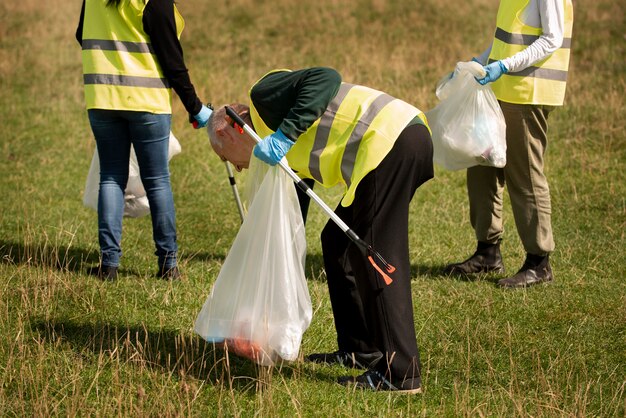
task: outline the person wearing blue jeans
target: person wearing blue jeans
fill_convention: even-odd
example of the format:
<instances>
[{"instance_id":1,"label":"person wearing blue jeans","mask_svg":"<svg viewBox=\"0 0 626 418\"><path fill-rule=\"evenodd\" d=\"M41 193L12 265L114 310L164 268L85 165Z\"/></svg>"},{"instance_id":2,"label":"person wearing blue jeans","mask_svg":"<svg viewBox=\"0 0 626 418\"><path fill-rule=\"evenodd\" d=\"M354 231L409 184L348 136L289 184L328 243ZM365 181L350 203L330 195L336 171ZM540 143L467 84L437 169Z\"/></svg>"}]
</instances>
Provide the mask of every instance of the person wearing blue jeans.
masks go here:
<instances>
[{"instance_id":1,"label":"person wearing blue jeans","mask_svg":"<svg viewBox=\"0 0 626 418\"><path fill-rule=\"evenodd\" d=\"M83 0L76 37L82 48L83 77L89 121L97 144L100 166L100 178L98 202L98 230L101 259L99 265L91 271L103 280L116 280L122 252L121 247L124 194L128 181L131 144L137 157L141 179L149 202L158 266L158 276L165 279L178 279L176 226L175 211L169 173L168 156L171 121L171 89L174 89L189 114L189 120L197 129L205 126L212 112L212 106L202 104L192 84L184 62L182 49L179 39L185 23L172 0Z\"/></svg>"},{"instance_id":2,"label":"person wearing blue jeans","mask_svg":"<svg viewBox=\"0 0 626 418\"><path fill-rule=\"evenodd\" d=\"M120 245L122 234L122 220L124 208L124 195L129 173L129 163L131 143L134 148L140 168L140 175L150 206L155 246L160 270L171 271L176 267L176 259L177 249L175 211L168 164L168 155L170 128L170 115L141 112L90 109L88 113L91 126L94 134L101 163L100 174L100 185L98 201L98 219L99 243L102 255L102 266L118 267L122 253Z\"/></svg>"}]
</instances>

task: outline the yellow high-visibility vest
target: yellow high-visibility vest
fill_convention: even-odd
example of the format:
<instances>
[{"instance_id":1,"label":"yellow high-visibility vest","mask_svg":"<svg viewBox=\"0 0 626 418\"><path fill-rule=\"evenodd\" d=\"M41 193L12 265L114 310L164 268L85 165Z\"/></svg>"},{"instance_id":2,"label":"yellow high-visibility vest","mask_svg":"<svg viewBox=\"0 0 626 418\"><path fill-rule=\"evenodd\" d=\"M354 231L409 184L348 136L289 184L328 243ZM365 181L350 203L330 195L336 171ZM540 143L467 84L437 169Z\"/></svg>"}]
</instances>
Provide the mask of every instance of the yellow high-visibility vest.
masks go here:
<instances>
[{"instance_id":1,"label":"yellow high-visibility vest","mask_svg":"<svg viewBox=\"0 0 626 418\"><path fill-rule=\"evenodd\" d=\"M327 188L342 183L346 188L346 193L341 202L342 206L348 206L353 202L356 188L361 180L370 172L376 168L391 150L396 140L405 127L417 116L428 126L423 112L411 105L382 92L366 87L342 82L339 91L330 103L322 116L305 132L297 140L286 156L290 167L302 178L311 178ZM274 132L265 124L252 103L249 109L255 130L262 138Z\"/></svg>"},{"instance_id":2,"label":"yellow high-visibility vest","mask_svg":"<svg viewBox=\"0 0 626 418\"><path fill-rule=\"evenodd\" d=\"M530 104L560 106L564 100L569 63L573 20L573 8L571 0L562 0L564 4L564 37L562 46L547 58L519 72L509 72L492 84L492 88L497 98L505 102L521 104ZM500 60L511 56L525 49L537 39L542 33L542 28L525 25L518 16L528 4L528 0L501 0L497 16L497 27L490 55L489 62Z\"/></svg>"},{"instance_id":3,"label":"yellow high-visibility vest","mask_svg":"<svg viewBox=\"0 0 626 418\"><path fill-rule=\"evenodd\" d=\"M83 27L82 54L85 97L87 108L117 110L143 111L160 114L171 114L171 90L150 43L150 39L143 29L143 13L148 1L138 0L122 0L119 7L114 6L106 7L106 0L86 0ZM177 34L179 38L184 26L184 20L174 5Z\"/></svg>"}]
</instances>

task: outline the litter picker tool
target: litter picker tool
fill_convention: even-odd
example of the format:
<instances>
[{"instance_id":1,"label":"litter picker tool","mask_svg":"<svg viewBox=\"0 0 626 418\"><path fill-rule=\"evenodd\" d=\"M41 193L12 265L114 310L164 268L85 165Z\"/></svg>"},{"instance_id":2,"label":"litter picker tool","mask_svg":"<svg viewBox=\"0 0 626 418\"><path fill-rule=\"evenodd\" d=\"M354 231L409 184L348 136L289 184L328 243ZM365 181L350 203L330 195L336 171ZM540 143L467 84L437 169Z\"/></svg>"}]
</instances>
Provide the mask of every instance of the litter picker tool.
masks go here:
<instances>
[{"instance_id":1,"label":"litter picker tool","mask_svg":"<svg viewBox=\"0 0 626 418\"><path fill-rule=\"evenodd\" d=\"M381 275L388 286L392 283L392 278L388 275L392 273L397 269L393 265L389 264L372 246L363 240L352 230L348 226L301 178L288 166L284 158L277 164L289 175L299 188L318 204L331 219L350 239L355 244L366 254L369 261L372 265ZM253 139L258 143L262 141L258 134L248 125L242 119L231 107L227 106L225 109L228 116Z\"/></svg>"},{"instance_id":2,"label":"litter picker tool","mask_svg":"<svg viewBox=\"0 0 626 418\"><path fill-rule=\"evenodd\" d=\"M242 223L243 223L244 219L244 211L243 207L238 191L234 175L231 167L229 162L225 160L225 164L228 174L229 180L233 193L235 199Z\"/></svg>"}]
</instances>

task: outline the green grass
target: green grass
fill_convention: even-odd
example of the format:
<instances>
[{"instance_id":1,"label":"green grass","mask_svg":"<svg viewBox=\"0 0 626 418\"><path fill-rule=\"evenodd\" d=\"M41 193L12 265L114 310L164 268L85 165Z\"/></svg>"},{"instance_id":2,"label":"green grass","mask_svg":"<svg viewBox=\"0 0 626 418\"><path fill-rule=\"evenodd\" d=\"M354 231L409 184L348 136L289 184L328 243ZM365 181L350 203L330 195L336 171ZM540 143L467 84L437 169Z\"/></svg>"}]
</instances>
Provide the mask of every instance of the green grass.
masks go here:
<instances>
[{"instance_id":1,"label":"green grass","mask_svg":"<svg viewBox=\"0 0 626 418\"><path fill-rule=\"evenodd\" d=\"M204 132L191 130L180 102L175 99L173 129L184 151L171 162L184 280L174 284L154 279L156 268L149 218L127 219L124 224L123 255L120 280L104 284L86 275L85 268L98 262L96 213L82 206L82 193L94 146L83 103L79 47L73 37L81 2L23 0L0 3L0 96L2 129L0 147L0 416L9 416L563 416L626 416L626 187L624 4L605 0L576 2L573 53L566 105L551 114L547 166L553 201L553 224L557 248L552 258L556 281L550 285L513 292L496 289L493 275L474 281L455 280L438 274L442 265L469 255L475 246L469 225L464 173L437 169L435 179L420 188L412 204L410 233L415 323L423 364L424 395L412 397L347 390L333 382L345 370L296 362L267 369L213 348L193 334L193 324L237 232L239 220L224 167L210 149ZM435 106L434 85L457 62L479 53L489 43L498 2L484 0L407 2L388 0L329 1L235 1L220 3L192 0L178 4L188 23L182 40L192 79L203 99L218 104L246 100L247 89L259 77L272 68L326 65L337 68L346 80L385 90L426 110ZM306 272L314 310L313 322L303 337L302 353L337 348L318 237L327 217L312 205L307 226L308 255ZM524 257L506 198L504 258L509 271L516 271ZM331 206L338 201L340 190L316 189ZM246 174L236 176L242 185Z\"/></svg>"}]
</instances>

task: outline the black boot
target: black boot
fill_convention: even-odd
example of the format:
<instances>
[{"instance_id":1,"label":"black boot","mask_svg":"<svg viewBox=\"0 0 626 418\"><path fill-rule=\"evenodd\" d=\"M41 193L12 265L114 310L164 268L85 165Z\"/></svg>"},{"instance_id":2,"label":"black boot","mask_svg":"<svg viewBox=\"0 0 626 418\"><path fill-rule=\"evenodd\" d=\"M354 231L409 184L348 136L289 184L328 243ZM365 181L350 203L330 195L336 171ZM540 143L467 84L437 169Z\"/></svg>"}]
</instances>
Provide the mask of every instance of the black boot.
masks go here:
<instances>
[{"instance_id":1,"label":"black boot","mask_svg":"<svg viewBox=\"0 0 626 418\"><path fill-rule=\"evenodd\" d=\"M548 255L542 256L528 254L522 267L514 276L500 280L497 284L499 287L508 288L524 288L541 283L553 281L553 276Z\"/></svg>"},{"instance_id":2,"label":"black boot","mask_svg":"<svg viewBox=\"0 0 626 418\"><path fill-rule=\"evenodd\" d=\"M494 244L487 243L479 241L475 253L469 258L463 262L450 264L444 268L443 273L450 275L464 275L480 273L504 273L505 270L500 251L500 241Z\"/></svg>"}]
</instances>

